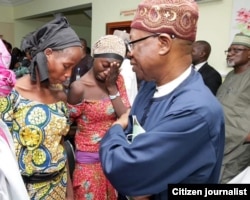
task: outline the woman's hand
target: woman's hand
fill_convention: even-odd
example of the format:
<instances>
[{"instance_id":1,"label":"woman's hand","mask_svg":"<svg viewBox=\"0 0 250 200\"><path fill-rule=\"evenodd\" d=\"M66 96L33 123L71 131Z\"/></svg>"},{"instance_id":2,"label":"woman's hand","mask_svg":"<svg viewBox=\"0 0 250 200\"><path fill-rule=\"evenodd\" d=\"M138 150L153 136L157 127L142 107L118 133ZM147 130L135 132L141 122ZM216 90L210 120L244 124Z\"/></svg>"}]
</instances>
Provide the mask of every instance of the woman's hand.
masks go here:
<instances>
[{"instance_id":1,"label":"woman's hand","mask_svg":"<svg viewBox=\"0 0 250 200\"><path fill-rule=\"evenodd\" d=\"M105 82L106 87L109 93L110 94L112 95L117 93L117 88L116 83L118 76L120 73L120 63L116 62L111 62L110 65L110 67L107 72L107 76Z\"/></svg>"}]
</instances>

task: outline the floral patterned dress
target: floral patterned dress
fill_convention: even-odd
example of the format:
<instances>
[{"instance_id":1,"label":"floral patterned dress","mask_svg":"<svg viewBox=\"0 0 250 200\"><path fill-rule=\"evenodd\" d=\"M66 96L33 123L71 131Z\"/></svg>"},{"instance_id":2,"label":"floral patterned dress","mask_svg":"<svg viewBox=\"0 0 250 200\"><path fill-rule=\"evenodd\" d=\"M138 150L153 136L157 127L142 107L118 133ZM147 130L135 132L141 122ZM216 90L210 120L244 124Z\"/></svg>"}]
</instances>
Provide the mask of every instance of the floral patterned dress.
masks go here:
<instances>
[{"instance_id":1,"label":"floral patterned dress","mask_svg":"<svg viewBox=\"0 0 250 200\"><path fill-rule=\"evenodd\" d=\"M68 133L69 125L67 108L64 102L59 102L51 104L45 104L24 98L15 90L13 90L10 95L5 98L0 98L0 111L2 119L8 126L13 137L19 168L23 176L31 176L38 173L41 174L61 171L61 173L52 180L35 183L26 183L26 187L32 200L37 200L44 199L48 200L53 199L65 199L67 179L66 164L66 153L63 146L61 144L62 137Z\"/></svg>"},{"instance_id":2,"label":"floral patterned dress","mask_svg":"<svg viewBox=\"0 0 250 200\"><path fill-rule=\"evenodd\" d=\"M77 131L75 137L75 143L77 151L86 152L94 152L98 153L99 149L99 144L106 132L112 124L117 118L111 101L108 97L100 100L84 100L80 103L73 106L69 104L70 117L76 120L77 124ZM117 195L115 190L106 178L102 170L100 162L94 163L82 163L76 162L75 169L73 175L73 186L74 190L75 200L117 200ZM119 76L117 83L118 88L123 102L126 107L130 107L124 84L123 78Z\"/></svg>"}]
</instances>

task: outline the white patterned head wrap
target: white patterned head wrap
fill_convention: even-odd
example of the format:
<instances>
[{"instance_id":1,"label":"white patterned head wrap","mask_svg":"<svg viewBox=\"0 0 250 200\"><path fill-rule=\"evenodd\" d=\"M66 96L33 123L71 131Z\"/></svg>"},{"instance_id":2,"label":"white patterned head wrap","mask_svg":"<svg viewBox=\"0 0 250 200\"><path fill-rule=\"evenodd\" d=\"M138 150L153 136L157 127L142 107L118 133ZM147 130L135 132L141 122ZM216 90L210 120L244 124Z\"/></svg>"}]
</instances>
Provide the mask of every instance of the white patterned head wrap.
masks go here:
<instances>
[{"instance_id":1,"label":"white patterned head wrap","mask_svg":"<svg viewBox=\"0 0 250 200\"><path fill-rule=\"evenodd\" d=\"M115 35L105 35L107 36L103 36L96 42L95 43L92 48L92 53L94 58L101 57L112 58L117 59L122 61L124 59L126 51L126 47L124 41L119 37Z\"/></svg>"}]
</instances>

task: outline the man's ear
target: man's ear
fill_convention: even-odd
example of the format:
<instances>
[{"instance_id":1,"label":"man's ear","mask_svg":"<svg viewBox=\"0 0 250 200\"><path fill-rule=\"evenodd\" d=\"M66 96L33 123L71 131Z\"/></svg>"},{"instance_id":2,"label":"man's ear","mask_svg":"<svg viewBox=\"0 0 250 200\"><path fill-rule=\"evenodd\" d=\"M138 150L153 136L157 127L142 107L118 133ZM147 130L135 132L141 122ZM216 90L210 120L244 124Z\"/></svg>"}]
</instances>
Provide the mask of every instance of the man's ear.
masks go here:
<instances>
[{"instance_id":1,"label":"man's ear","mask_svg":"<svg viewBox=\"0 0 250 200\"><path fill-rule=\"evenodd\" d=\"M167 54L170 50L173 42L173 40L169 34L163 33L158 36L158 37L160 44L160 49L159 53L162 55L163 55Z\"/></svg>"},{"instance_id":2,"label":"man's ear","mask_svg":"<svg viewBox=\"0 0 250 200\"><path fill-rule=\"evenodd\" d=\"M203 50L201 50L200 53L200 57L204 58L206 56L206 52Z\"/></svg>"}]
</instances>

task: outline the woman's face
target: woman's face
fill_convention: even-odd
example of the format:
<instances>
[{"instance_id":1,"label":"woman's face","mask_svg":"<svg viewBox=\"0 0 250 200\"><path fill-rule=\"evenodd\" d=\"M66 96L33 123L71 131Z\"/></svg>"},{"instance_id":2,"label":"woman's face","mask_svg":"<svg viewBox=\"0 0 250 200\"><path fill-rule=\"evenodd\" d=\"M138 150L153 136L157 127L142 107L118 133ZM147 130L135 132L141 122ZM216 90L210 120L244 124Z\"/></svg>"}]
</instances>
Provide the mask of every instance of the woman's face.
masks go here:
<instances>
[{"instance_id":1,"label":"woman's face","mask_svg":"<svg viewBox=\"0 0 250 200\"><path fill-rule=\"evenodd\" d=\"M48 67L49 79L50 83L55 84L62 83L66 81L71 75L72 70L75 66L82 59L83 55L82 47L70 47L65 49L57 51L53 51L52 49L47 49L45 50L45 54L47 58Z\"/></svg>"},{"instance_id":2,"label":"woman's face","mask_svg":"<svg viewBox=\"0 0 250 200\"><path fill-rule=\"evenodd\" d=\"M115 69L119 70L119 69L121 65L121 61L116 59L108 58L95 58L94 61L93 68L94 74L96 79L103 82L105 81L108 74L111 66L116 66Z\"/></svg>"}]
</instances>

